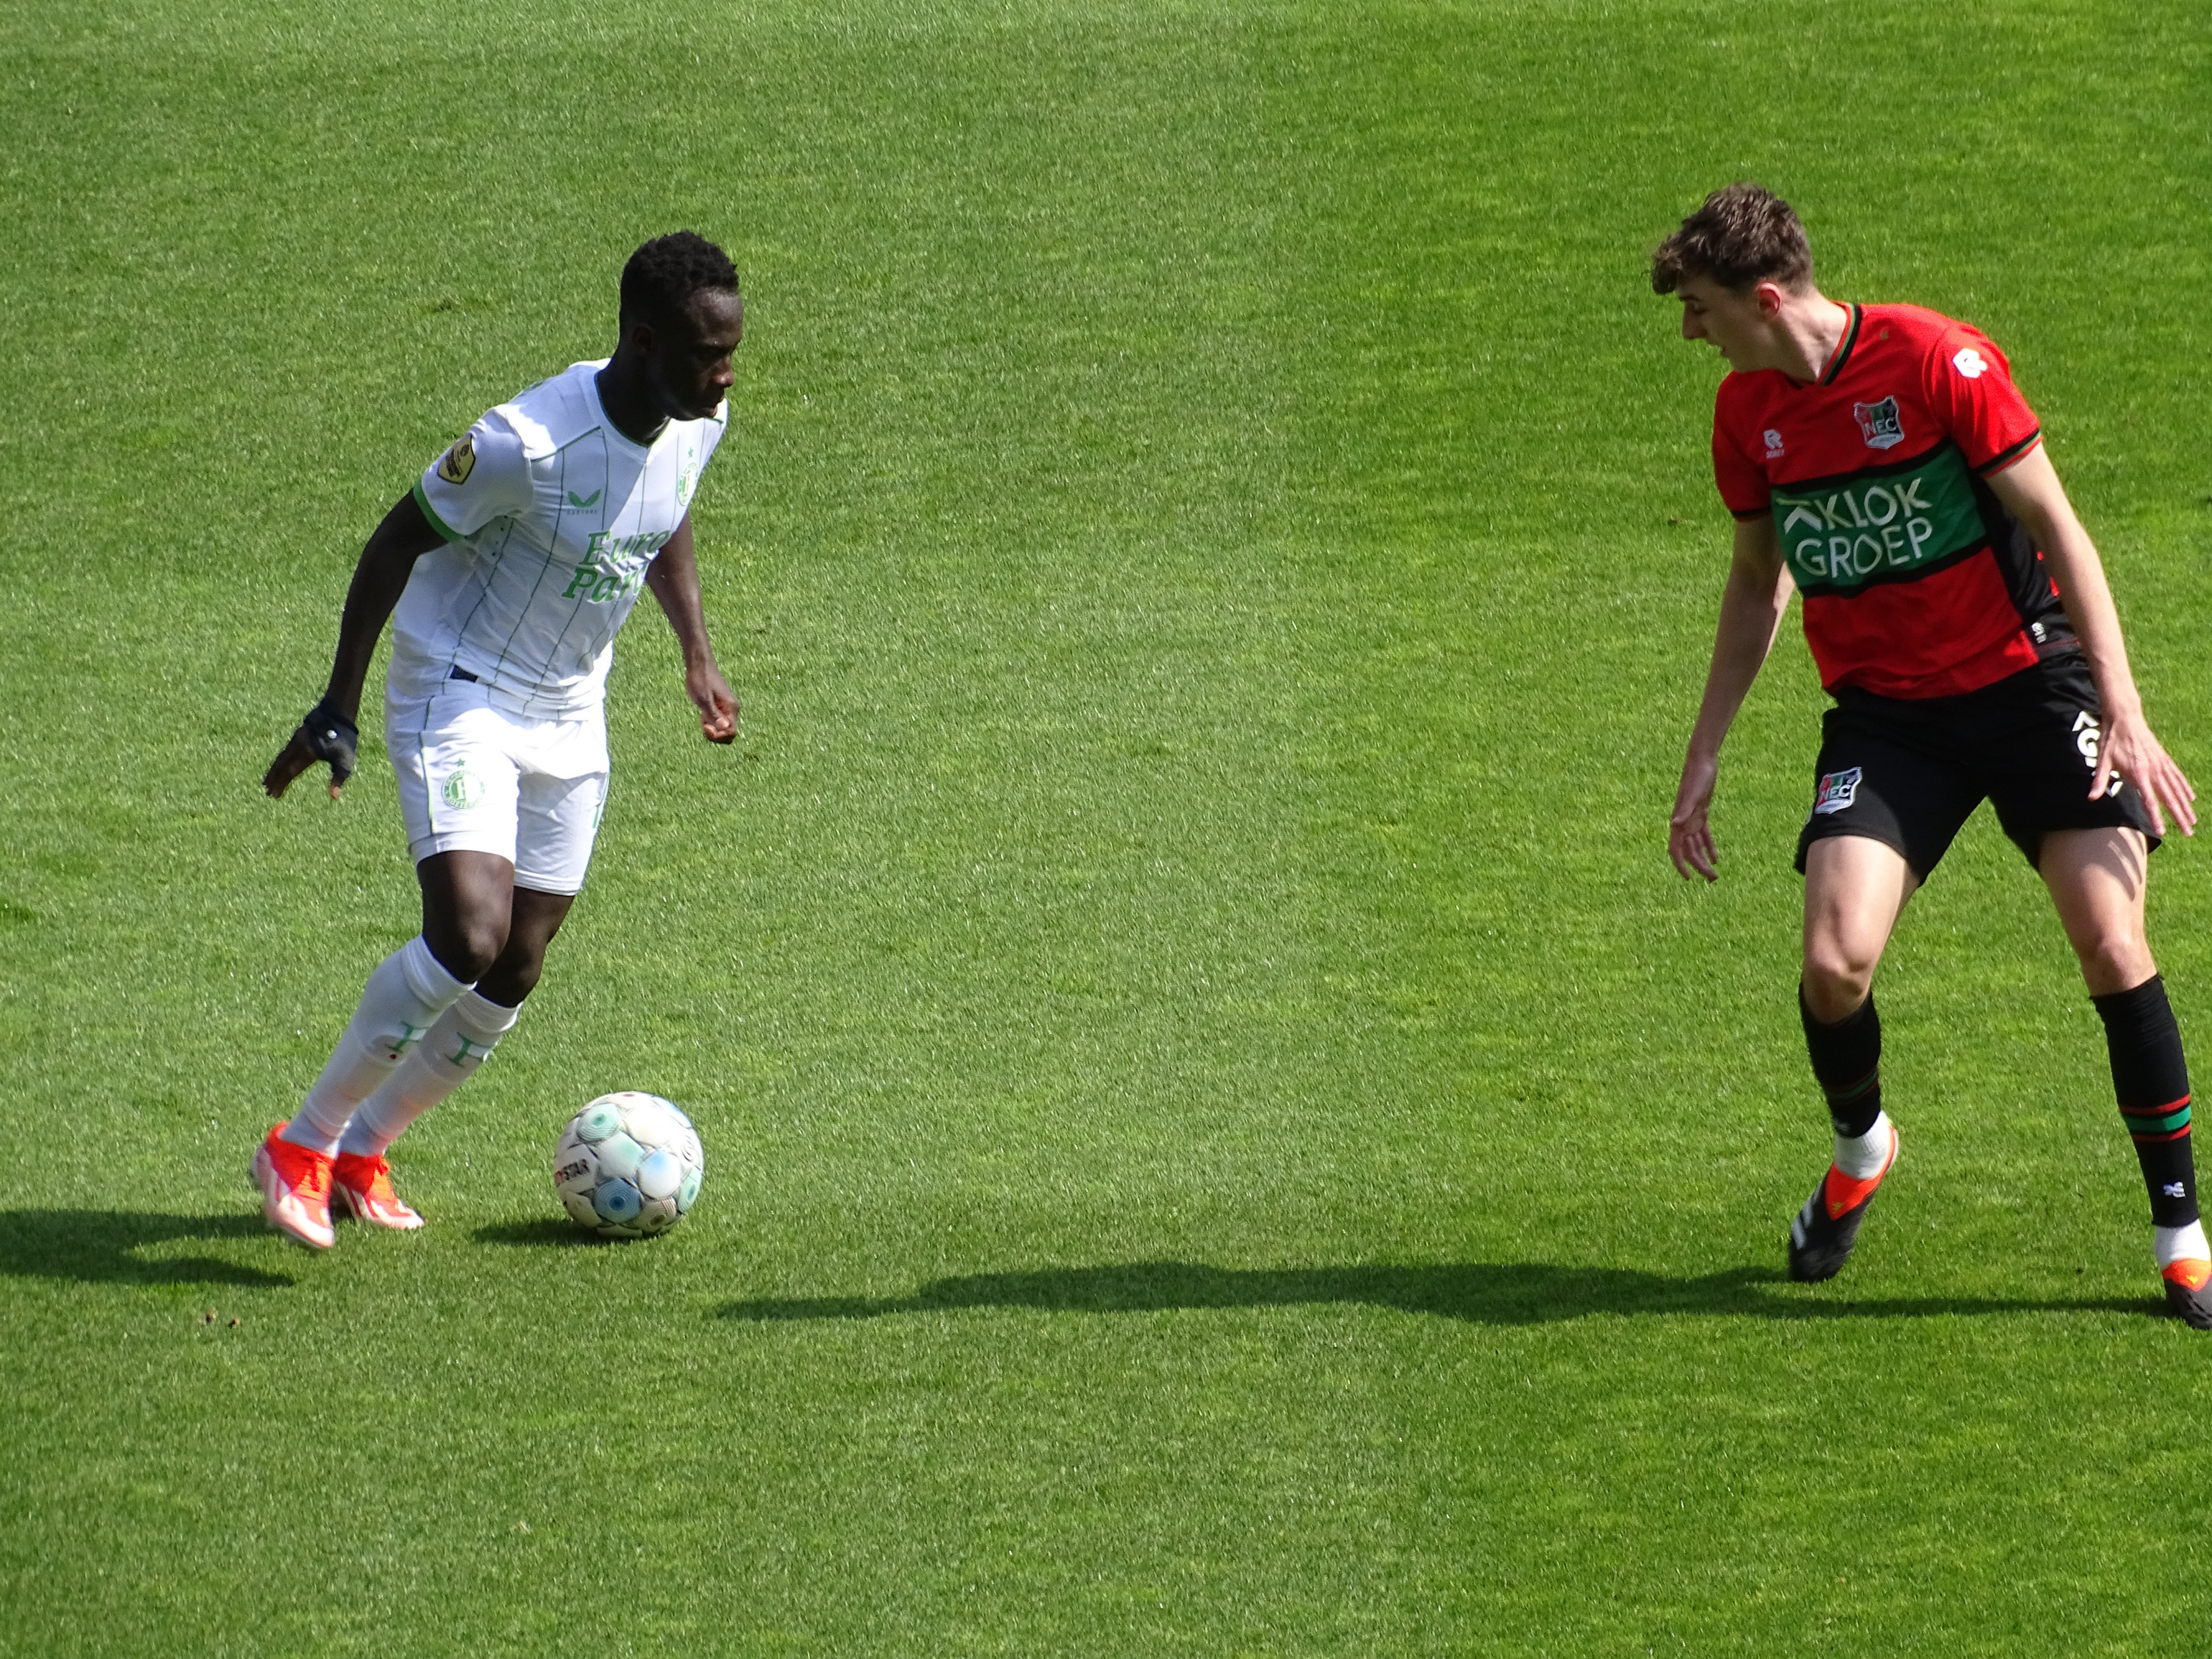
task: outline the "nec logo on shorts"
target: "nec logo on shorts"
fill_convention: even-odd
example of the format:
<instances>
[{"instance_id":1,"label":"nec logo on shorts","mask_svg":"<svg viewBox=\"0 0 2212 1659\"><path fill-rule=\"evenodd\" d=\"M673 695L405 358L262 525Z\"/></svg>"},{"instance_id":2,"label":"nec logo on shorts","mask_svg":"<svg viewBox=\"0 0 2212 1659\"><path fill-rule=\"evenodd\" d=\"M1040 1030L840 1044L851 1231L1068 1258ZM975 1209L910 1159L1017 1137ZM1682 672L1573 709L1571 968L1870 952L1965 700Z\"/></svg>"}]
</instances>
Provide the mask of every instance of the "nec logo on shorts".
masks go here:
<instances>
[{"instance_id":1,"label":"nec logo on shorts","mask_svg":"<svg viewBox=\"0 0 2212 1659\"><path fill-rule=\"evenodd\" d=\"M1854 805L1857 789L1863 779L1863 768L1852 767L1838 772L1823 775L1819 781L1813 811L1815 816L1838 812Z\"/></svg>"},{"instance_id":2,"label":"nec logo on shorts","mask_svg":"<svg viewBox=\"0 0 2212 1659\"><path fill-rule=\"evenodd\" d=\"M1875 404L1854 403L1853 411L1867 446L1880 450L1885 450L1904 441L1900 412L1895 396L1891 396Z\"/></svg>"}]
</instances>

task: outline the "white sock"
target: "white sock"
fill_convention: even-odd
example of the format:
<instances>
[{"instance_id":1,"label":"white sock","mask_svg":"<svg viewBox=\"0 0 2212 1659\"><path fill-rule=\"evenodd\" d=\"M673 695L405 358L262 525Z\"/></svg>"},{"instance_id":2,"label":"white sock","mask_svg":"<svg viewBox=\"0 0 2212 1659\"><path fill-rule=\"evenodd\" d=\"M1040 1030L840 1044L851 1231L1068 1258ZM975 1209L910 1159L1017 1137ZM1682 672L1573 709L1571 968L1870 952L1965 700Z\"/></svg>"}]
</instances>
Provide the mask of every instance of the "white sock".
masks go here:
<instances>
[{"instance_id":1,"label":"white sock","mask_svg":"<svg viewBox=\"0 0 2212 1659\"><path fill-rule=\"evenodd\" d=\"M448 974L418 935L384 960L369 977L359 1006L327 1064L283 1133L284 1139L330 1155L335 1152L346 1124L358 1106L395 1068L468 987Z\"/></svg>"},{"instance_id":2,"label":"white sock","mask_svg":"<svg viewBox=\"0 0 2212 1659\"><path fill-rule=\"evenodd\" d=\"M352 1155L379 1156L424 1111L441 1100L472 1075L519 1018L519 1008L504 1007L467 989L453 1002L410 1055L385 1077L345 1127L339 1149Z\"/></svg>"},{"instance_id":3,"label":"white sock","mask_svg":"<svg viewBox=\"0 0 2212 1659\"><path fill-rule=\"evenodd\" d=\"M2157 1267L2161 1270L2179 1260L2212 1260L2212 1247L2208 1247L2207 1237L2200 1218L2180 1227L2154 1227L2154 1244Z\"/></svg>"},{"instance_id":4,"label":"white sock","mask_svg":"<svg viewBox=\"0 0 2212 1659\"><path fill-rule=\"evenodd\" d=\"M1865 1134L1856 1138L1837 1134L1834 1142L1834 1164L1844 1176L1856 1179L1868 1178L1880 1173L1891 1155L1894 1135L1893 1127L1885 1111L1879 1111L1874 1124Z\"/></svg>"}]
</instances>

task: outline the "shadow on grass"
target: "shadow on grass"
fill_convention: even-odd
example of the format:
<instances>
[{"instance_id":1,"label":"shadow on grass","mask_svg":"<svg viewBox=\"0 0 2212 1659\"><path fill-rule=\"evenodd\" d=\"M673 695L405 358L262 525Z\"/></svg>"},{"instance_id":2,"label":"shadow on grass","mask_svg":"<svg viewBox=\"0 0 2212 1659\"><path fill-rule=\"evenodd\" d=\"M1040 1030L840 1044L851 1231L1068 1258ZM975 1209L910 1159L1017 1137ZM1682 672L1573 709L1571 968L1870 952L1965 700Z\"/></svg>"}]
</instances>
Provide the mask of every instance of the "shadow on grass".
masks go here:
<instances>
[{"instance_id":1,"label":"shadow on grass","mask_svg":"<svg viewBox=\"0 0 2212 1659\"><path fill-rule=\"evenodd\" d=\"M909 1297L758 1299L726 1304L716 1311L721 1317L760 1322L871 1318L899 1314L994 1308L1107 1314L1358 1303L1482 1323L1534 1324L1603 1314L1735 1316L1794 1320L2071 1312L2150 1313L2160 1306L2151 1299L1930 1297L1859 1299L1833 1287L1791 1286L1777 1268L1742 1267L1692 1279L1629 1269L1563 1267L1541 1263L1358 1266L1241 1270L1175 1261L960 1276L931 1281Z\"/></svg>"},{"instance_id":2,"label":"shadow on grass","mask_svg":"<svg viewBox=\"0 0 2212 1659\"><path fill-rule=\"evenodd\" d=\"M296 1281L289 1275L204 1255L144 1257L136 1253L142 1249L179 1241L270 1237L267 1224L258 1214L191 1216L93 1211L26 1210L0 1212L0 1275L131 1285L216 1285L253 1288L290 1288Z\"/></svg>"},{"instance_id":3,"label":"shadow on grass","mask_svg":"<svg viewBox=\"0 0 2212 1659\"><path fill-rule=\"evenodd\" d=\"M477 1228L472 1236L478 1243L526 1248L602 1248L618 1242L588 1233L568 1220L542 1218L527 1221L493 1224Z\"/></svg>"}]
</instances>

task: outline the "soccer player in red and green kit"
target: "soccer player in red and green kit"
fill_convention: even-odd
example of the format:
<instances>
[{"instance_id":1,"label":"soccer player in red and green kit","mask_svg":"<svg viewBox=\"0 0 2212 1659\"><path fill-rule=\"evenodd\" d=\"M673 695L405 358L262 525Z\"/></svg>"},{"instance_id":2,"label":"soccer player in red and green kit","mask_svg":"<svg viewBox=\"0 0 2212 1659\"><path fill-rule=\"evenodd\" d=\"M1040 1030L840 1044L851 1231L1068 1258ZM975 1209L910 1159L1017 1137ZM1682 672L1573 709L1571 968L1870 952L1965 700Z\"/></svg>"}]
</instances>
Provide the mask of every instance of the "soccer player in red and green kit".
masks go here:
<instances>
[{"instance_id":1,"label":"soccer player in red and green kit","mask_svg":"<svg viewBox=\"0 0 2212 1659\"><path fill-rule=\"evenodd\" d=\"M1682 875L1717 878L1709 814L1723 740L1767 653L1793 587L1823 685L1832 696L1796 862L1806 882L1800 1009L1810 1058L1835 1128L1832 1161L1790 1228L1791 1277L1825 1280L1844 1266L1875 1194L1896 1162L1899 1138L1881 1104L1874 971L1905 905L1983 799L2046 885L2105 1027L2120 1113L2133 1139L2152 1206L2154 1255L2169 1307L2195 1328L2212 1330L2212 1253L2201 1224L2190 1136L2190 1091L2179 1033L2144 933L2146 867L2171 818L2192 834L2194 790L2146 722L2100 562L2044 450L2039 426L1996 346L1972 327L1917 307L1844 305L1819 293L1803 228L1788 204L1754 184L1717 191L1653 254L1653 288L1681 301L1683 337L1716 345L1731 368L1717 392L1712 446L1718 490L1736 520L1713 658L1671 818L1669 853Z\"/></svg>"}]
</instances>

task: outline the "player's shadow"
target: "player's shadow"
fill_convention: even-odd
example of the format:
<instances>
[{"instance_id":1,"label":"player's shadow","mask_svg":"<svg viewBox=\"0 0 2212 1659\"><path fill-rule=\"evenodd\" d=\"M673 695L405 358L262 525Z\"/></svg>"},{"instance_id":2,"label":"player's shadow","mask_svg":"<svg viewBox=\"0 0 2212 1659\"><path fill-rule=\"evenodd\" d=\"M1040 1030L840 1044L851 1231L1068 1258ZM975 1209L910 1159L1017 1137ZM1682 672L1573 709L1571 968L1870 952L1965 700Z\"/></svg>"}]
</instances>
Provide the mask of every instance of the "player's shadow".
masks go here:
<instances>
[{"instance_id":1,"label":"player's shadow","mask_svg":"<svg viewBox=\"0 0 2212 1659\"><path fill-rule=\"evenodd\" d=\"M265 1223L258 1215L238 1213L195 1216L76 1210L0 1211L0 1275L143 1285L214 1285L247 1288L289 1288L296 1282L291 1276L205 1255L140 1254L143 1250L184 1242L270 1237Z\"/></svg>"},{"instance_id":2,"label":"player's shadow","mask_svg":"<svg viewBox=\"0 0 2212 1659\"><path fill-rule=\"evenodd\" d=\"M717 1310L721 1317L759 1322L872 1318L898 1314L983 1309L1018 1309L1106 1314L1361 1304L1486 1324L1534 1324L1602 1315L1705 1315L1802 1320L2045 1312L2148 1312L2159 1304L2106 1297L1942 1297L1857 1298L1829 1287L1795 1287L1774 1267L1740 1267L1689 1279L1626 1268L1565 1267L1543 1263L1472 1263L1236 1269L1176 1261L952 1276L931 1281L907 1297L767 1298L729 1303Z\"/></svg>"}]
</instances>

